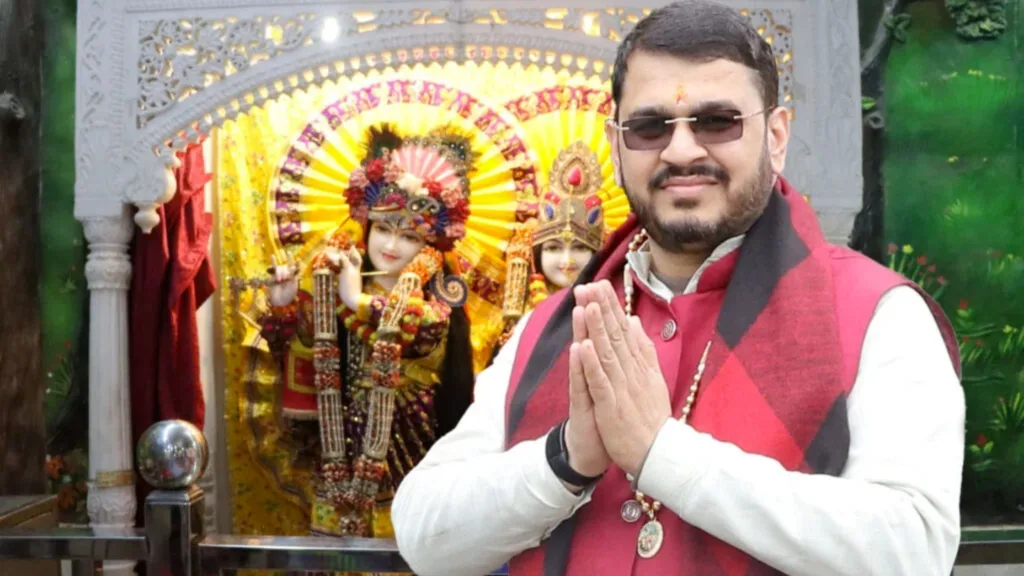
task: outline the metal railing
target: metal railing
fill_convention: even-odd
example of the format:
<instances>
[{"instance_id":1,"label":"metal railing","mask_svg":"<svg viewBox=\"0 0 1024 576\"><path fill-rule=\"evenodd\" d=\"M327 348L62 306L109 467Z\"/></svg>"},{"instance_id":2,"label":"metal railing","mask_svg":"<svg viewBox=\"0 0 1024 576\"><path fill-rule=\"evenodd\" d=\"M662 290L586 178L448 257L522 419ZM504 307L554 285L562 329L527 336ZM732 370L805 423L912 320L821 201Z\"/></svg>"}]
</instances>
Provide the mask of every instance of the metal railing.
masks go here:
<instances>
[{"instance_id":1,"label":"metal railing","mask_svg":"<svg viewBox=\"0 0 1024 576\"><path fill-rule=\"evenodd\" d=\"M0 529L0 560L72 560L74 576L91 576L98 573L103 561L140 561L145 563L145 573L154 576L218 576L223 572L244 569L298 571L410 573L411 569L401 556L394 541L384 539L225 535L204 533L204 498L202 490L194 485L205 467L205 439L199 453L177 446L159 450L176 456L178 461L158 466L160 474L148 474L144 465L139 470L150 483L166 487L172 485L174 476L184 483L181 487L154 491L145 500L143 529L96 528ZM964 530L956 565L984 565L1024 563L1024 528ZM182 467L181 454L190 454L203 461ZM197 446L195 438L189 438L189 448ZM171 436L165 430L162 437L166 443ZM174 469L191 471L175 475ZM193 428L189 435L202 434Z\"/></svg>"},{"instance_id":2,"label":"metal railing","mask_svg":"<svg viewBox=\"0 0 1024 576\"><path fill-rule=\"evenodd\" d=\"M399 553L395 541L381 539L271 536L205 535L203 528L204 510L202 489L192 486L185 489L152 492L145 502L145 527L141 529L72 529L62 528L42 530L16 529L0 529L0 560L73 560L75 576L98 575L100 561L145 561L147 574L154 576L216 576L224 570L250 569L306 571L371 572L412 572Z\"/></svg>"}]
</instances>

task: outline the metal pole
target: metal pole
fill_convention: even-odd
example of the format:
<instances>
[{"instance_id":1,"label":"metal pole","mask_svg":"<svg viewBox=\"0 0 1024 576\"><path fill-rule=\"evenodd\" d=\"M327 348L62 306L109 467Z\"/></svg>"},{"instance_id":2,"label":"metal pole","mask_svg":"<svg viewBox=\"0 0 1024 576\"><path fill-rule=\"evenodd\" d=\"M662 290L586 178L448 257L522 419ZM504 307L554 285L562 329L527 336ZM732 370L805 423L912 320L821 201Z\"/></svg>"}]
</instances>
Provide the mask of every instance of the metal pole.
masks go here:
<instances>
[{"instance_id":1,"label":"metal pole","mask_svg":"<svg viewBox=\"0 0 1024 576\"><path fill-rule=\"evenodd\" d=\"M152 576L200 576L199 556L196 552L196 546L204 536L204 500L203 491L196 485L182 490L166 491L154 491L147 498L145 504L145 529L151 552L147 561L147 575Z\"/></svg>"}]
</instances>

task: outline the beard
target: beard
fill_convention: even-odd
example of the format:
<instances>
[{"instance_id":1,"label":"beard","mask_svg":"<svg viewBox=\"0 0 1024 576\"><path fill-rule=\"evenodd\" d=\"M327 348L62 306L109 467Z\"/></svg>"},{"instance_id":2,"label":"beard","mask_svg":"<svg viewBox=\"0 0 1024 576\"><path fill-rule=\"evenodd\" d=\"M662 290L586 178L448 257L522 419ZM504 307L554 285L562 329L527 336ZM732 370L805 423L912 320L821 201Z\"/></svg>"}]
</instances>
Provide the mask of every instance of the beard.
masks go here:
<instances>
[{"instance_id":1,"label":"beard","mask_svg":"<svg viewBox=\"0 0 1024 576\"><path fill-rule=\"evenodd\" d=\"M648 201L644 203L626 187L625 191L632 210L636 214L638 222L647 232L650 238L662 249L670 253L681 253L712 250L725 240L745 233L763 212L771 190L772 176L767 146L764 146L757 170L750 180L739 184L735 189L730 189L730 177L723 169L705 164L682 167L671 165L653 175L648 185ZM705 176L714 178L726 189L727 203L726 213L717 221L706 221L693 216L672 222L663 222L651 207L653 195L659 192L667 178L687 176ZM696 208L697 202L688 200L676 200L675 208Z\"/></svg>"}]
</instances>

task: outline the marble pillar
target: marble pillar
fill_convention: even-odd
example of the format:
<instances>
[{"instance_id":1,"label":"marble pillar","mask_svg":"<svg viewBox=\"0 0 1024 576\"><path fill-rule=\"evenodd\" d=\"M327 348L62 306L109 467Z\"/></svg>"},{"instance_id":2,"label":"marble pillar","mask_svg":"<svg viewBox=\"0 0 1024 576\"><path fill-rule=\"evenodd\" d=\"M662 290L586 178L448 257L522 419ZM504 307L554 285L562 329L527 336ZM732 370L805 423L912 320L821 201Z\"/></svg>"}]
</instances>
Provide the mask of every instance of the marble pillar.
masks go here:
<instances>
[{"instance_id":1,"label":"marble pillar","mask_svg":"<svg viewBox=\"0 0 1024 576\"><path fill-rule=\"evenodd\" d=\"M124 528L134 526L137 506L135 492L129 394L128 300L132 269L128 252L135 228L126 208L121 216L84 220L84 229L89 248L85 271L90 297L89 370L89 454L90 482L87 505L91 528L101 530L107 528ZM104 566L104 575L129 576L133 574L134 562L106 562Z\"/></svg>"}]
</instances>

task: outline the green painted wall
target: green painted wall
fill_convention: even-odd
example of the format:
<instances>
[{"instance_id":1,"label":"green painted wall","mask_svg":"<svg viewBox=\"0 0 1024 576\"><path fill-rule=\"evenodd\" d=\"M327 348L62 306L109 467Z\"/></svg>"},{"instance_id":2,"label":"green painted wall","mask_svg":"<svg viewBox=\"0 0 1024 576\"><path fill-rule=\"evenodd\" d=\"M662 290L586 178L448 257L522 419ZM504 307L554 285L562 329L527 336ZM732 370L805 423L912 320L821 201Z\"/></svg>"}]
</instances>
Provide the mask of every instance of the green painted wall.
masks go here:
<instances>
[{"instance_id":1,"label":"green painted wall","mask_svg":"<svg viewBox=\"0 0 1024 576\"><path fill-rule=\"evenodd\" d=\"M1024 520L1024 232L1024 55L1021 51L1021 4L1015 0L1005 4L1007 29L999 38L970 41L958 36L953 18L942 0L923 0L909 4L905 43L895 42L885 70L886 146L883 169L885 192L885 240L889 262L937 295L961 338L968 423L963 492L963 524L983 524ZM919 404L905 407L907 411L928 410L928 398L921 398ZM993 7L997 2L973 2Z\"/></svg>"},{"instance_id":2,"label":"green painted wall","mask_svg":"<svg viewBox=\"0 0 1024 576\"><path fill-rule=\"evenodd\" d=\"M64 522L85 522L85 482L87 475L88 410L87 405L87 322L88 294L84 277L85 243L81 226L74 218L74 162L76 15L76 0L46 0L43 78L43 161L41 215L42 271L40 285L43 320L43 364L47 387L45 408L48 433L48 455L47 472L52 490L58 494Z\"/></svg>"}]
</instances>

